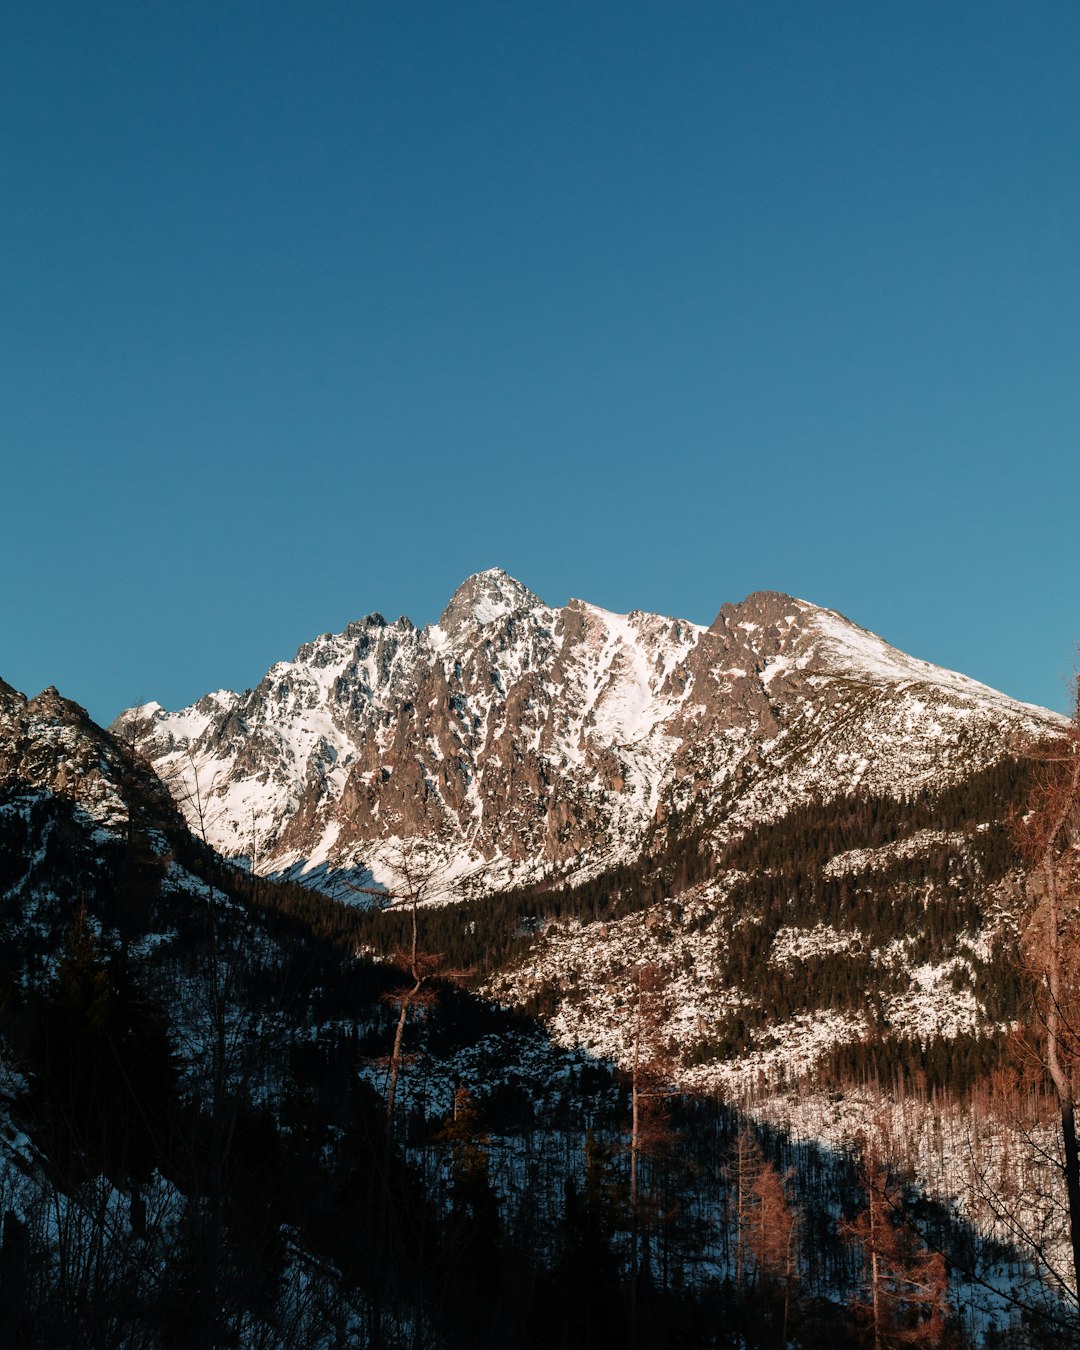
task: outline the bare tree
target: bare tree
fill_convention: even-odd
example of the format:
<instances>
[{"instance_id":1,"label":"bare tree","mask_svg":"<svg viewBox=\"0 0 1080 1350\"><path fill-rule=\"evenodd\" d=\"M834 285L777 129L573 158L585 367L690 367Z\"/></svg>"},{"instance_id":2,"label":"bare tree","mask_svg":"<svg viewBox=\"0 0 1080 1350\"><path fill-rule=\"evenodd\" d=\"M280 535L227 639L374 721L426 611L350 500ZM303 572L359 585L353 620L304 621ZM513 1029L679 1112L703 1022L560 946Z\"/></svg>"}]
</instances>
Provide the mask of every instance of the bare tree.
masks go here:
<instances>
[{"instance_id":1,"label":"bare tree","mask_svg":"<svg viewBox=\"0 0 1080 1350\"><path fill-rule=\"evenodd\" d=\"M664 992L665 973L657 964L643 962L634 969L633 1033L630 1077L631 1099L629 1200L631 1233L631 1323L635 1323L637 1286L642 1273L650 1270L648 1221L656 1216L656 1207L643 1192L642 1164L645 1158L655 1158L670 1150L673 1137L668 1114L668 1099L671 1093L672 1068L667 1043L667 1008Z\"/></svg>"},{"instance_id":2,"label":"bare tree","mask_svg":"<svg viewBox=\"0 0 1080 1350\"><path fill-rule=\"evenodd\" d=\"M1041 1033L1041 1061L1053 1087L1060 1121L1062 1145L1061 1169L1066 1193L1072 1260L1072 1287L1066 1291L1075 1303L1080 1295L1080 1154L1076 1126L1076 1081L1080 1056L1080 797L1080 683L1074 717L1066 735L1035 750L1036 780L1025 817L1017 823L1018 840L1029 863L1027 890L1029 901L1021 947L1035 988L1034 1025Z\"/></svg>"},{"instance_id":3,"label":"bare tree","mask_svg":"<svg viewBox=\"0 0 1080 1350\"><path fill-rule=\"evenodd\" d=\"M763 1156L751 1189L752 1206L745 1244L753 1256L761 1279L782 1290L783 1305L782 1344L786 1345L791 1308L798 1272L800 1225L795 1211L789 1201L785 1181L791 1177L782 1178L778 1170Z\"/></svg>"},{"instance_id":4,"label":"bare tree","mask_svg":"<svg viewBox=\"0 0 1080 1350\"><path fill-rule=\"evenodd\" d=\"M410 935L407 947L394 953L394 961L409 974L410 983L389 994L388 1001L397 1007L398 1015L388 1069L386 1120L388 1134L392 1133L397 1090L404 1053L404 1041L407 1022L411 1011L435 1003L436 995L432 985L438 980L458 982L467 978L467 972L448 967L442 954L423 952L419 945L419 909L434 892L442 864L438 855L430 850L426 841L417 836L407 836L394 841L384 855L396 878L394 891L350 885L350 890L388 900L390 908L407 911L410 919Z\"/></svg>"},{"instance_id":5,"label":"bare tree","mask_svg":"<svg viewBox=\"0 0 1080 1350\"><path fill-rule=\"evenodd\" d=\"M729 1158L723 1169L723 1175L733 1194L734 1203L732 1217L735 1239L735 1287L741 1290L747 1261L747 1237L752 1224L754 1190L765 1164L760 1148L749 1125L739 1131L731 1147Z\"/></svg>"},{"instance_id":6,"label":"bare tree","mask_svg":"<svg viewBox=\"0 0 1080 1350\"><path fill-rule=\"evenodd\" d=\"M863 1293L852 1301L853 1310L866 1326L867 1342L875 1350L888 1350L905 1345L933 1346L942 1344L948 1312L948 1284L943 1254L928 1249L905 1218L902 1189L890 1176L885 1162L864 1142L859 1174L866 1196L865 1206L855 1219L843 1226L844 1235L861 1249L863 1265Z\"/></svg>"}]
</instances>

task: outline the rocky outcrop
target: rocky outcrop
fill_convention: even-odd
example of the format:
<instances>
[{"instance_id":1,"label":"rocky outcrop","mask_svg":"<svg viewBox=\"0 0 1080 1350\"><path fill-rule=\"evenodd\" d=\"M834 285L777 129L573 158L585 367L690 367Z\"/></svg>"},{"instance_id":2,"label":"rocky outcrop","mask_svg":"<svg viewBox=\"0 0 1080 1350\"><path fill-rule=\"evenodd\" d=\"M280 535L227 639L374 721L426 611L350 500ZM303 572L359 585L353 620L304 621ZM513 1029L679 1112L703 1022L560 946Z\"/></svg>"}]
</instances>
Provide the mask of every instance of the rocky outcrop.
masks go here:
<instances>
[{"instance_id":1,"label":"rocky outcrop","mask_svg":"<svg viewBox=\"0 0 1080 1350\"><path fill-rule=\"evenodd\" d=\"M637 853L671 819L693 819L720 833L769 816L808 796L834 795L862 782L895 794L966 773L1004 754L1015 739L1057 726L1055 715L1014 702L978 683L906 656L835 613L779 593L762 592L721 608L710 627L640 612L618 616L576 599L554 609L497 568L467 579L454 594L437 624L422 629L375 614L302 646L292 661L276 664L253 691L209 694L190 708L171 714L154 703L125 713L114 729L151 759L184 800L199 788L211 841L225 853L257 855L259 869L376 867L387 840L422 835L442 852L448 876L478 870L501 881L553 873L584 873Z\"/></svg>"},{"instance_id":2,"label":"rocky outcrop","mask_svg":"<svg viewBox=\"0 0 1080 1350\"><path fill-rule=\"evenodd\" d=\"M51 686L30 700L0 680L0 791L7 801L27 793L50 794L69 800L97 824L116 830L125 828L133 802L137 802L143 823L155 828L185 828L171 797L150 766L131 753L131 746L96 725L81 706L63 697Z\"/></svg>"}]
</instances>

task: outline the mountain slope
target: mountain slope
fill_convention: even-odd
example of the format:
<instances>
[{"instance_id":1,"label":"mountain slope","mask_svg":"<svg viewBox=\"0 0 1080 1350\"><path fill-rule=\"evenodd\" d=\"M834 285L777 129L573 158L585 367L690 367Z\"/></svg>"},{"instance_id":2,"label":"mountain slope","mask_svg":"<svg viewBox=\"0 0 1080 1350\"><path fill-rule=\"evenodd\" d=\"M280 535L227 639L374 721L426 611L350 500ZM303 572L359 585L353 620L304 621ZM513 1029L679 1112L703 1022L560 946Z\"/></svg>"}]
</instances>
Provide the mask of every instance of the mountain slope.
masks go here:
<instances>
[{"instance_id":1,"label":"mountain slope","mask_svg":"<svg viewBox=\"0 0 1080 1350\"><path fill-rule=\"evenodd\" d=\"M476 1345L492 1300L453 1301L449 1292L488 1273L450 1226L466 1212L438 1183L439 1150L430 1140L454 1108L463 1079L485 1108L485 1127L517 1117L553 1121L573 1092L575 1105L607 1118L621 1106L611 1071L553 1047L540 1028L453 988L434 990L408 1028L398 1121L387 1117L385 1056L396 1043L392 999L403 975L389 963L358 960L333 928L336 902L232 869L190 834L163 785L125 746L52 688L29 700L0 681L0 1194L5 1199L0 1252L0 1341L27 1347L243 1345L294 1348L369 1343L372 1322L386 1323L382 1345ZM543 1278L548 1254L536 1240L529 1258L535 1278ZM406 1121L424 1145L419 1159L405 1148ZM551 1176L541 1199L561 1184Z\"/></svg>"},{"instance_id":2,"label":"mountain slope","mask_svg":"<svg viewBox=\"0 0 1080 1350\"><path fill-rule=\"evenodd\" d=\"M5 1252L28 1276L24 1306L45 1345L68 1343L88 1324L102 1343L176 1344L207 1340L218 1321L239 1344L329 1344L338 1330L359 1341L379 1322L387 1344L415 1344L432 1318L432 1344L475 1345L494 1308L520 1309L518 1285L491 1296L505 1229L529 1235L527 1284L564 1297L565 1272L598 1233L576 1187L580 1179L614 1197L601 1250L615 1308L639 1259L627 1213L626 1100L597 1054L631 1063L643 963L656 973L653 1071L696 1088L720 1088L798 1131L848 1147L888 1119L888 1155L978 1223L979 1156L1008 1142L998 1193L1018 1186L1054 1260L1063 1236L1030 1141L979 1113L977 1147L957 1148L971 1113L963 1096L997 1058L992 1037L1016 1015L1003 981L1017 881L1002 815L1026 790L993 719L1000 696L910 661L781 597L754 597L695 640L676 679L705 690L700 708L639 676L609 680L615 701L596 695L598 662L577 664L594 725L633 732L668 753L642 834L626 840L628 860L573 887L553 882L476 902L474 913L533 915L531 949L488 981L501 1002L536 1005L570 1053L561 1054L529 1023L447 987L409 1018L396 1124L380 1098L400 972L352 957L366 925L405 920L409 912L364 913L232 870L189 836L165 791L124 740L103 732L52 690L31 701L0 684L0 864L0 1113L0 1180L6 1196ZM638 1291L660 1344L714 1344L720 1297L768 1344L771 1312L731 1291L738 1195L732 1167L746 1123L708 1098L673 1104L681 1127L641 1163L653 1293ZM839 1222L859 1203L851 1161L774 1138L768 1147L816 1238L799 1298L835 1344L858 1274ZM833 757L881 727L915 741L891 794L869 789L870 763L847 793ZM710 748L679 734L680 719L756 737L733 778L677 770ZM940 1213L933 1241L981 1270L953 1282L958 1303L995 1274L999 1250ZM459 907L439 906L420 917L428 951L471 937ZM1011 1264L1002 1293L971 1318L997 1317L1031 1271ZM72 1289L68 1256L102 1252L91 1283ZM311 931L331 910L349 916L334 950ZM854 681L840 638L883 666ZM918 737L929 707L943 746L940 769ZM860 681L875 697L857 719L849 691ZM469 631L496 632L505 615L464 620ZM701 1335L672 1318L709 1310ZM529 1313L546 1345L547 1297ZM709 681L740 690L708 707ZM1054 725L1021 708L1009 726ZM761 669L733 675L748 647ZM826 723L824 742L805 734L804 721ZM1055 1327L1060 1312L1051 1296L1039 1314ZM658 621L628 617L637 634ZM760 623L779 603L782 623Z\"/></svg>"},{"instance_id":3,"label":"mountain slope","mask_svg":"<svg viewBox=\"0 0 1080 1350\"><path fill-rule=\"evenodd\" d=\"M193 827L223 852L251 857L260 872L291 872L332 888L337 874L394 879L387 841L421 835L440 856L445 897L483 891L545 877L584 878L656 845L674 818L726 837L805 801L858 788L898 795L956 780L1001 758L1016 741L1052 731L1061 719L904 654L831 611L769 591L723 607L710 627L639 612L619 616L575 599L554 609L497 568L464 581L436 624L419 630L404 617L391 624L376 614L302 646L292 661L277 663L252 691L212 693L178 713L150 704L122 714L114 729L145 753L170 785Z\"/></svg>"},{"instance_id":4,"label":"mountain slope","mask_svg":"<svg viewBox=\"0 0 1080 1350\"><path fill-rule=\"evenodd\" d=\"M182 824L178 811L154 772L134 759L123 742L95 725L81 706L64 698L52 686L30 700L0 679L0 788L9 796L20 793L30 795L51 794L64 797L100 828L124 829L129 817L129 797L135 792L158 826Z\"/></svg>"}]
</instances>

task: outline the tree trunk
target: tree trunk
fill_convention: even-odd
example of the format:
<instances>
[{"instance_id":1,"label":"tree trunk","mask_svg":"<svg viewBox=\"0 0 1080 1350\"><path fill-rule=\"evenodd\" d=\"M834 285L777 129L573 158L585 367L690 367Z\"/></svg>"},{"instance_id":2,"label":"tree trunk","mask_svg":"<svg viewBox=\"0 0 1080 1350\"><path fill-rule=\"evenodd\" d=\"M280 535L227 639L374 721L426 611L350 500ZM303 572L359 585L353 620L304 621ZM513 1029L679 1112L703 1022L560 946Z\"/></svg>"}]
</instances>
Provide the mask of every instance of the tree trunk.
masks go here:
<instances>
[{"instance_id":1,"label":"tree trunk","mask_svg":"<svg viewBox=\"0 0 1080 1350\"><path fill-rule=\"evenodd\" d=\"M417 898L415 893L412 898L411 913L412 922L410 972L414 982L412 988L403 996L398 1020L390 1063L387 1099L387 1135L392 1132L395 1098L402 1053L403 1040L409 1006L419 994L423 984L423 979L419 971L418 954Z\"/></svg>"},{"instance_id":2,"label":"tree trunk","mask_svg":"<svg viewBox=\"0 0 1080 1350\"><path fill-rule=\"evenodd\" d=\"M1049 1004L1046 1020L1047 1048L1047 1065L1058 1101L1062 1125L1064 1172L1069 1213L1070 1233L1076 1296L1080 1299L1080 1150L1076 1136L1075 1105L1071 1076L1061 1058L1061 1016L1062 968L1060 948L1061 907L1057 879L1051 865L1045 871L1049 902L1048 968L1047 977Z\"/></svg>"},{"instance_id":3,"label":"tree trunk","mask_svg":"<svg viewBox=\"0 0 1080 1350\"><path fill-rule=\"evenodd\" d=\"M1043 976L1048 992L1046 1065L1053 1083L1061 1117L1065 1180L1069 1217L1074 1280L1073 1296L1080 1301L1080 1154L1076 1135L1075 1098L1070 1064L1063 1060L1062 1027L1063 968L1061 947L1062 899L1059 884L1058 842L1064 835L1068 849L1070 816L1075 818L1080 794L1080 687L1078 683L1078 705L1070 745L1071 767L1060 782L1048 792L1043 814L1050 817L1042 842L1038 870L1043 876L1048 903Z\"/></svg>"},{"instance_id":4,"label":"tree trunk","mask_svg":"<svg viewBox=\"0 0 1080 1350\"><path fill-rule=\"evenodd\" d=\"M389 1080L387 1098L387 1133L392 1129L396 1091L402 1054L402 1045L409 1006L421 989L422 981L414 975L414 985L402 998L389 1069Z\"/></svg>"}]
</instances>

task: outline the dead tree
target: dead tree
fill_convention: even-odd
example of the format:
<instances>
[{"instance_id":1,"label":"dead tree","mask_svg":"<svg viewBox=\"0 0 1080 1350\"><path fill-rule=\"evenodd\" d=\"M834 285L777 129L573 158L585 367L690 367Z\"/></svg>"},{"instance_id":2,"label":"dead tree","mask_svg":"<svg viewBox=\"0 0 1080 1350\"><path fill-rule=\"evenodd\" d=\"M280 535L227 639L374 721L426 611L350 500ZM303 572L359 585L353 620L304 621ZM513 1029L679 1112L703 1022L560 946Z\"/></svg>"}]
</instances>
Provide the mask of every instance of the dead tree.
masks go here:
<instances>
[{"instance_id":1,"label":"dead tree","mask_svg":"<svg viewBox=\"0 0 1080 1350\"><path fill-rule=\"evenodd\" d=\"M753 1225L754 1207L754 1193L765 1165L760 1147L750 1127L745 1125L739 1132L731 1147L729 1158L723 1169L723 1175L734 1197L733 1209L730 1213L735 1237L735 1288L741 1290L750 1249L749 1237Z\"/></svg>"},{"instance_id":2,"label":"dead tree","mask_svg":"<svg viewBox=\"0 0 1080 1350\"><path fill-rule=\"evenodd\" d=\"M782 1178L776 1167L762 1157L756 1176L750 1188L752 1205L745 1245L753 1257L761 1280L782 1291L783 1315L781 1343L786 1345L793 1298L798 1278L800 1224L796 1212L789 1201L785 1181L791 1178Z\"/></svg>"},{"instance_id":3,"label":"dead tree","mask_svg":"<svg viewBox=\"0 0 1080 1350\"><path fill-rule=\"evenodd\" d=\"M397 1008L397 1019L391 1053L388 1059L386 1122L387 1135L392 1134L397 1091L404 1054L405 1033L410 1011L435 1003L436 995L433 985L438 981L460 982L467 978L467 972L448 967L443 954L422 952L419 945L419 910L433 892L441 867L440 859L427 849L422 839L412 836L398 840L386 851L386 860L396 877L394 891L349 885L350 891L382 898L389 908L408 911L410 921L410 935L407 947L394 953L393 959L407 974L410 982L387 995L387 1001Z\"/></svg>"},{"instance_id":4,"label":"dead tree","mask_svg":"<svg viewBox=\"0 0 1080 1350\"><path fill-rule=\"evenodd\" d=\"M642 963L634 971L633 1034L630 1077L631 1099L629 1200L631 1232L631 1299L635 1299L638 1281L648 1264L648 1242L645 1224L650 1208L643 1197L642 1166L644 1159L670 1151L672 1136L667 1107L671 1091L672 1068L666 1035L667 1010L664 995L664 973L656 964Z\"/></svg>"},{"instance_id":5,"label":"dead tree","mask_svg":"<svg viewBox=\"0 0 1080 1350\"><path fill-rule=\"evenodd\" d=\"M852 1300L852 1310L865 1328L867 1343L875 1350L893 1350L894 1346L940 1346L945 1335L948 1312L948 1282L943 1254L928 1249L905 1218L902 1188L891 1178L887 1167L878 1154L864 1145L859 1172L866 1198L864 1209L841 1229L845 1237L861 1250L863 1274L861 1293Z\"/></svg>"},{"instance_id":6,"label":"dead tree","mask_svg":"<svg viewBox=\"0 0 1080 1350\"><path fill-rule=\"evenodd\" d=\"M1027 882L1028 905L1022 937L1022 951L1035 992L1033 1026L1041 1033L1040 1060L1053 1088L1060 1120L1062 1147L1061 1169L1066 1193L1072 1260L1072 1287L1065 1290L1074 1303L1080 1298L1080 1159L1076 1123L1076 1080L1080 1059L1080 1005L1078 999L1080 972L1080 699L1067 734L1035 750L1036 780L1026 814L1015 826L1019 844L1029 863Z\"/></svg>"}]
</instances>

